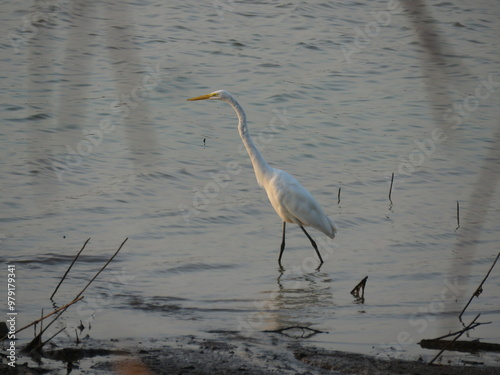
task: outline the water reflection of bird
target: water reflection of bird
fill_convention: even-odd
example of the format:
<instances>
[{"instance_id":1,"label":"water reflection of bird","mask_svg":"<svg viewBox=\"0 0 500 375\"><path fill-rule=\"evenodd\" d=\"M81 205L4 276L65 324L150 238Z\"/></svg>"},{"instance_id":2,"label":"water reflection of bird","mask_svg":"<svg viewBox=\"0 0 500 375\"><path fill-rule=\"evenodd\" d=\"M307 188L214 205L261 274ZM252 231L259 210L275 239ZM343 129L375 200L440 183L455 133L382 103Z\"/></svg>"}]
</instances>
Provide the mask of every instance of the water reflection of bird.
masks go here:
<instances>
[{"instance_id":1,"label":"water reflection of bird","mask_svg":"<svg viewBox=\"0 0 500 375\"><path fill-rule=\"evenodd\" d=\"M316 252L322 265L323 261L315 242L304 228L304 226L310 226L322 232L331 238L335 237L337 229L332 219L326 215L313 196L291 175L284 171L270 167L254 144L248 132L245 113L237 101L228 91L219 90L208 94L188 99L189 101L202 100L220 100L229 104L235 111L239 119L238 127L239 133L251 160L258 184L264 188L273 207L283 221L282 242L278 261L281 267L281 260L285 244L285 227L287 222L298 224L310 241Z\"/></svg>"}]
</instances>

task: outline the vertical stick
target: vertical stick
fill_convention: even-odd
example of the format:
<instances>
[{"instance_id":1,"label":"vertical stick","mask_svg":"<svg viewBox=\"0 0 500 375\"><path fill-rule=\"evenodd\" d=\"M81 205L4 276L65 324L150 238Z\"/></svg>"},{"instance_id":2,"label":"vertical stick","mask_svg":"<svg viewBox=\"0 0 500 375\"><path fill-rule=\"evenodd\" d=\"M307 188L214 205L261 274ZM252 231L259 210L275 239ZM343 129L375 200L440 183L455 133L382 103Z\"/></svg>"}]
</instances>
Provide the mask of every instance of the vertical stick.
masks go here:
<instances>
[{"instance_id":1,"label":"vertical stick","mask_svg":"<svg viewBox=\"0 0 500 375\"><path fill-rule=\"evenodd\" d=\"M338 195L338 205L340 203L340 199L341 189L339 186Z\"/></svg>"},{"instance_id":2,"label":"vertical stick","mask_svg":"<svg viewBox=\"0 0 500 375\"><path fill-rule=\"evenodd\" d=\"M391 194L392 194L393 183L394 177L394 173L392 173L390 188L389 195L389 199L392 204Z\"/></svg>"},{"instance_id":3,"label":"vertical stick","mask_svg":"<svg viewBox=\"0 0 500 375\"><path fill-rule=\"evenodd\" d=\"M459 201L457 201L456 215L457 219L457 228L456 228L457 230L460 226L460 220L459 205Z\"/></svg>"},{"instance_id":4,"label":"vertical stick","mask_svg":"<svg viewBox=\"0 0 500 375\"><path fill-rule=\"evenodd\" d=\"M40 332L44 331L43 330L43 315L44 311L42 307L41 314L40 328Z\"/></svg>"}]
</instances>

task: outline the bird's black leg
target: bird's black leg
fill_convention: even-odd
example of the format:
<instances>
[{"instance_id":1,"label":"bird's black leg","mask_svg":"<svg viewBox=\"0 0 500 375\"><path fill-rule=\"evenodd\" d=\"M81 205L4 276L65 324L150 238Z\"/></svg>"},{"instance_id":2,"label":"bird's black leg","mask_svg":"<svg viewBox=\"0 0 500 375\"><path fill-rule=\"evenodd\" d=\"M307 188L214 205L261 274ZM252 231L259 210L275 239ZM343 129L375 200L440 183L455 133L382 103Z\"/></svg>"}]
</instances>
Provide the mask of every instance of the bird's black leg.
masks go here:
<instances>
[{"instance_id":1,"label":"bird's black leg","mask_svg":"<svg viewBox=\"0 0 500 375\"><path fill-rule=\"evenodd\" d=\"M286 222L283 222L283 227L282 240L280 252L279 256L279 260L278 260L280 267L281 265L281 260L282 256L285 246L285 232Z\"/></svg>"},{"instance_id":2,"label":"bird's black leg","mask_svg":"<svg viewBox=\"0 0 500 375\"><path fill-rule=\"evenodd\" d=\"M316 252L320 260L320 265L323 264L323 260L320 254L317 246L315 242L307 232L301 224L300 227L302 230L306 235L310 241Z\"/></svg>"}]
</instances>

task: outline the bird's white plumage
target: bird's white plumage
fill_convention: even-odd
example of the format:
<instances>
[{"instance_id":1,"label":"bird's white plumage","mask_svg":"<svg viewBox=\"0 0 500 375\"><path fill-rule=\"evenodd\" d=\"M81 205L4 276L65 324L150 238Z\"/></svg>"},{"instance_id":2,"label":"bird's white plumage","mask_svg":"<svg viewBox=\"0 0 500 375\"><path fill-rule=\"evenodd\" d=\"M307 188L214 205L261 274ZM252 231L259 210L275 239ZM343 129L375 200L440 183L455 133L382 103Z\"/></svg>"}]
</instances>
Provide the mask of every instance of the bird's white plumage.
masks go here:
<instances>
[{"instance_id":1,"label":"bird's white plumage","mask_svg":"<svg viewBox=\"0 0 500 375\"><path fill-rule=\"evenodd\" d=\"M273 168L271 177L264 180L263 186L274 209L283 221L305 226L310 226L322 232L331 238L334 238L337 230L331 218L326 215L321 207L313 196L292 176L284 171Z\"/></svg>"},{"instance_id":2,"label":"bird's white plumage","mask_svg":"<svg viewBox=\"0 0 500 375\"><path fill-rule=\"evenodd\" d=\"M309 238L322 262L319 252L315 243L305 231L303 226L310 226L322 232L331 238L335 237L337 229L332 219L326 215L322 208L311 194L292 176L286 172L269 166L253 142L249 134L246 122L246 116L242 108L232 95L228 92L224 90L218 90L210 94L188 99L189 100L202 100L207 99L224 101L231 105L238 117L238 128L240 136L250 157L258 184L264 188L274 209L284 222L293 223L299 225ZM281 249L280 258L284 248L284 236L285 226L283 226L283 240Z\"/></svg>"}]
</instances>

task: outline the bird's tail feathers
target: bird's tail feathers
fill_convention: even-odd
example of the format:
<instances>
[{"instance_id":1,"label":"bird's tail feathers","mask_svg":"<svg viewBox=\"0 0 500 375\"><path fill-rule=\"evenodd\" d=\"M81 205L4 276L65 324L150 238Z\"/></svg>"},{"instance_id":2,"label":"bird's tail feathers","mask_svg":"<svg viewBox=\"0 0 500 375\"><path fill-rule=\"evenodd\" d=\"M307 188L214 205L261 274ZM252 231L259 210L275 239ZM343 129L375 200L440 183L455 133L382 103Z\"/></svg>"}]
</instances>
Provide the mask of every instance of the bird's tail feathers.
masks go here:
<instances>
[{"instance_id":1,"label":"bird's tail feathers","mask_svg":"<svg viewBox=\"0 0 500 375\"><path fill-rule=\"evenodd\" d=\"M329 223L332 229L331 234L327 235L332 239L336 237L335 236L337 232L337 228L333 220L333 219L328 216L327 216Z\"/></svg>"}]
</instances>

